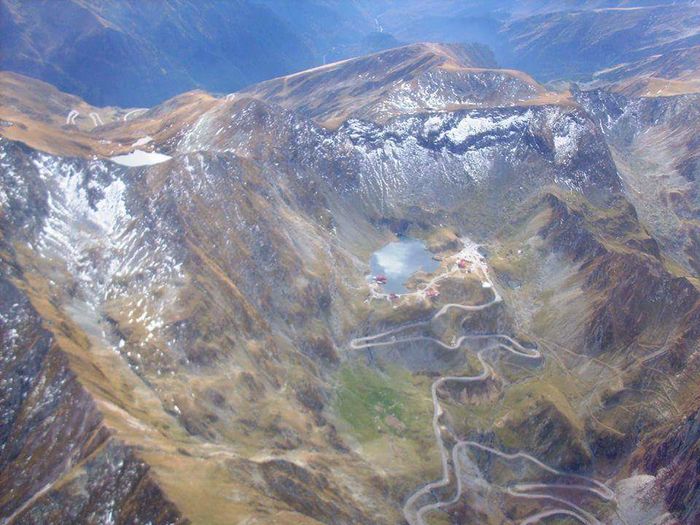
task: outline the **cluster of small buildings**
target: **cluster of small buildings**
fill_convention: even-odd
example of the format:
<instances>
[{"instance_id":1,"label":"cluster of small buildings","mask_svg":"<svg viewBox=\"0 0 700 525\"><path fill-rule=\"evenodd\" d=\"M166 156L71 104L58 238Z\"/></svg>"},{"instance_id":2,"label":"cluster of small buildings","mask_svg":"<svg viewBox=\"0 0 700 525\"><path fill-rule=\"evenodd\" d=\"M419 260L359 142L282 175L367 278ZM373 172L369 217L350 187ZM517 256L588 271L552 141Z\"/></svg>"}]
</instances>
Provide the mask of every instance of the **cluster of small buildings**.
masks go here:
<instances>
[{"instance_id":1,"label":"cluster of small buildings","mask_svg":"<svg viewBox=\"0 0 700 525\"><path fill-rule=\"evenodd\" d=\"M373 277L374 281L379 285L384 285L386 284L388 279L385 275L380 274ZM398 300L400 297L398 294L394 293L390 293L388 296L389 300L394 301Z\"/></svg>"},{"instance_id":2,"label":"cluster of small buildings","mask_svg":"<svg viewBox=\"0 0 700 525\"><path fill-rule=\"evenodd\" d=\"M472 270L469 259L461 258L457 260L457 267L470 273ZM432 299L439 297L440 293L438 289L434 287L430 287L424 290L425 297ZM387 276L382 274L377 274L372 277L373 281L378 285L382 286L386 284L388 280ZM395 293L389 293L387 296L389 300L393 302L398 300L401 296ZM444 258L440 256L434 256L433 259L440 261Z\"/></svg>"}]
</instances>

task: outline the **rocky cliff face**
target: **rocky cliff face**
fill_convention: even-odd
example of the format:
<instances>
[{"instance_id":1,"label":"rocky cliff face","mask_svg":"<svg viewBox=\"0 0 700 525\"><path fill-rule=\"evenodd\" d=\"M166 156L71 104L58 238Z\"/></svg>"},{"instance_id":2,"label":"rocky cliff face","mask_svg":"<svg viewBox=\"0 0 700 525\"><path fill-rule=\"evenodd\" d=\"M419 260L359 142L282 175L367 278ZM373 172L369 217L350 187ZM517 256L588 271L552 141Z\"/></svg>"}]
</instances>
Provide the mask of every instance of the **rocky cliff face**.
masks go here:
<instances>
[{"instance_id":1,"label":"rocky cliff face","mask_svg":"<svg viewBox=\"0 0 700 525\"><path fill-rule=\"evenodd\" d=\"M645 97L630 97L598 91L580 93L579 99L598 120L617 160L628 198L636 207L642 218L665 249L677 262L697 273L698 268L697 235L699 213L697 184L698 168L698 149L695 132L698 96L693 94L653 98Z\"/></svg>"},{"instance_id":2,"label":"rocky cliff face","mask_svg":"<svg viewBox=\"0 0 700 525\"><path fill-rule=\"evenodd\" d=\"M521 479L523 468L488 469L485 453L501 459L534 457L550 466L567 482L612 479L622 487L616 500L603 490L567 500L605 523L632 516L625 482L638 464L659 479L654 519L667 511L691 524L694 510L680 511L680 501L692 503L694 432L684 430L681 447L667 445L686 391L698 382L697 347L698 293L690 259L684 270L671 262L673 243L636 203L623 153L638 134L640 108L652 105L679 129L691 124L663 101L628 102L623 95L606 92L552 94L521 73L474 66L474 55L454 48L414 46L276 80L226 98L191 92L147 111L79 106L104 123L59 119L61 100L81 105L21 76L4 80L11 92L2 99L0 154L2 377L1 513L7 523L77 521L230 523L232 519L262 523L399 523L416 515L404 507L418 488L442 475L432 418L450 432L447 444L475 442L489 450L453 452L452 466L470 463L493 488L542 482L559 491L551 470ZM368 255L398 233L423 237L440 263L434 275L415 274L404 297L384 297L366 280ZM467 495L428 517L454 523L467 516L513 522L553 509L535 502L525 509L504 500L479 505ZM351 339L398 329L407 331L376 350L349 344ZM488 377L475 384L431 386L439 378L483 373ZM423 497L452 501L459 474L455 469L441 489ZM683 466L675 477L662 476L659 457ZM481 241L481 251L459 238L469 236ZM483 310L454 307L487 302ZM462 336L472 338L464 347L452 345ZM528 349L543 358L533 365Z\"/></svg>"},{"instance_id":3,"label":"rocky cliff face","mask_svg":"<svg viewBox=\"0 0 700 525\"><path fill-rule=\"evenodd\" d=\"M178 509L166 498L150 472L150 468L129 445L116 438L107 426L94 398L81 382L74 355L63 346L72 328L54 312L42 316L29 298L35 290L19 288L18 283L28 287L30 279L18 267L9 239L5 236L2 243L0 318L3 399L0 409L2 420L2 436L0 450L2 497L0 511L6 523L87 522L131 523L145 521L156 523L186 523ZM39 302L50 311L52 307L43 296ZM2 235L9 235L5 222Z\"/></svg>"},{"instance_id":4,"label":"rocky cliff face","mask_svg":"<svg viewBox=\"0 0 700 525\"><path fill-rule=\"evenodd\" d=\"M698 444L700 440L697 409L691 408L683 419L677 420L655 433L643 443L643 447L638 451L634 465L644 471L656 476L658 485L670 509L680 516L682 520L692 523L700 518L698 511L698 495L700 488L697 475L698 467ZM690 407L698 401L687 403Z\"/></svg>"}]
</instances>

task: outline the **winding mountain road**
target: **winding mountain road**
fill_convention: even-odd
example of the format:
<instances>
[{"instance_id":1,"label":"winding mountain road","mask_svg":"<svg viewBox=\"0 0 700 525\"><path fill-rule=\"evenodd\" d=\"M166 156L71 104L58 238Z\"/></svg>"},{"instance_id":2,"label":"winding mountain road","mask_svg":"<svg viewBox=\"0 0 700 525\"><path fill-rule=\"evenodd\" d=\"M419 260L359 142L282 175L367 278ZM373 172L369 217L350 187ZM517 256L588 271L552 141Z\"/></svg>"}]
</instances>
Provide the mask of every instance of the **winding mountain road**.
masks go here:
<instances>
[{"instance_id":1,"label":"winding mountain road","mask_svg":"<svg viewBox=\"0 0 700 525\"><path fill-rule=\"evenodd\" d=\"M148 111L148 108L139 108L128 111L125 115L124 113L123 120L124 122L128 121L129 117L136 114L137 113L142 113Z\"/></svg>"},{"instance_id":2,"label":"winding mountain road","mask_svg":"<svg viewBox=\"0 0 700 525\"><path fill-rule=\"evenodd\" d=\"M89 117L92 119L94 127L96 127L104 125L104 123L102 119L99 114L95 112L91 112L90 114L89 112Z\"/></svg>"},{"instance_id":3,"label":"winding mountain road","mask_svg":"<svg viewBox=\"0 0 700 525\"><path fill-rule=\"evenodd\" d=\"M440 421L443 411L438 395L438 389L448 382L465 384L483 381L496 373L484 358L485 352L500 349L529 360L542 360L540 350L525 347L506 334L471 334L463 335L450 344L433 337L421 335L398 337L402 333L421 327L427 327L431 322L453 309L469 312L484 310L498 303L502 300L489 276L487 265L479 253L477 245L465 238L463 250L452 258L466 260L482 279L482 285L493 292L491 301L475 305L451 303L443 306L427 321L418 321L376 334L351 340L349 346L351 350L358 350L424 341L434 343L448 350L458 350L466 341L481 340L490 340L494 342L481 349L476 355L482 368L481 372L474 376L442 376L431 384L431 395L433 407L432 428L441 459L442 477L421 487L406 500L403 509L404 516L410 525L426 525L425 517L428 513L448 507L458 502L464 493L464 477L459 456L470 449L488 453L508 461L524 460L549 475L562 477L574 483L516 483L500 491L514 498L545 500L556 505L556 508L543 510L522 520L520 525L531 525L550 517L559 515L572 517L585 525L600 525L600 521L591 513L565 498L547 492L552 490L561 492L576 491L589 494L608 502L615 500L615 493L601 482L588 477L566 473L553 468L523 452L509 454L471 440L457 440L449 453L442 433L450 431ZM420 505L420 499L437 499L433 491L448 487L453 475L456 481L456 493L451 499ZM452 268L435 277L421 289L402 296L420 295L447 276L459 271L455 263ZM387 294L373 292L372 298L380 298Z\"/></svg>"},{"instance_id":4,"label":"winding mountain road","mask_svg":"<svg viewBox=\"0 0 700 525\"><path fill-rule=\"evenodd\" d=\"M80 112L76 110L71 110L67 116L66 119L66 125L76 125L76 121L75 123L76 118L80 115Z\"/></svg>"}]
</instances>

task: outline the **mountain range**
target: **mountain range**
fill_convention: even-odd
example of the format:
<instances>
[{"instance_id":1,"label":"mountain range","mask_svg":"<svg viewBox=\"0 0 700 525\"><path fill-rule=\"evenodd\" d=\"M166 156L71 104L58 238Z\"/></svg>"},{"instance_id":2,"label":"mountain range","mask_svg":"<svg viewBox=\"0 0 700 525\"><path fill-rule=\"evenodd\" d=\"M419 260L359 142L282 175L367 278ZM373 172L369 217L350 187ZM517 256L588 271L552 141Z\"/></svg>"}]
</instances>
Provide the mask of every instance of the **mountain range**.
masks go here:
<instances>
[{"instance_id":1,"label":"mountain range","mask_svg":"<svg viewBox=\"0 0 700 525\"><path fill-rule=\"evenodd\" d=\"M0 519L0 523L404 524L517 523L695 524L700 520L700 229L698 111L695 4L666 2L382 2L164 1L151 3L98 1L22 2L0 1L0 84ZM401 293L385 293L369 263L381 247L408 239L420 240L435 268L413 272Z\"/></svg>"},{"instance_id":2,"label":"mountain range","mask_svg":"<svg viewBox=\"0 0 700 525\"><path fill-rule=\"evenodd\" d=\"M541 82L560 80L620 82L635 78L653 79L656 90L672 82L674 90L697 90L697 82L698 8L694 2L658 1L642 2L589 0L558 2L545 0L488 2L389 0L372 1L304 0L296 2L273 0L163 0L159 2L59 0L1 0L0 5L0 68L41 79L94 105L149 106L197 87L222 94L236 91L251 84L304 69L413 42L478 43L492 48L500 65L529 72Z\"/></svg>"}]
</instances>

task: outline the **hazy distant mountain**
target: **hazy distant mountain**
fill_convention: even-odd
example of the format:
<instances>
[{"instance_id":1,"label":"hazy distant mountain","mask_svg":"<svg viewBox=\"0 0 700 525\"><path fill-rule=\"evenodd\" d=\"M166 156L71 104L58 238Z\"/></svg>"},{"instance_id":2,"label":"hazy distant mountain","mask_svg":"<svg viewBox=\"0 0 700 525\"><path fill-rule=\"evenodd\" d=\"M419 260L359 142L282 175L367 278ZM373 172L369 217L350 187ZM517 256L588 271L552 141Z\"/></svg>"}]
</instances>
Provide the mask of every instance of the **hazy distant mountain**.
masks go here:
<instances>
[{"instance_id":1,"label":"hazy distant mountain","mask_svg":"<svg viewBox=\"0 0 700 525\"><path fill-rule=\"evenodd\" d=\"M251 83L308 67L317 63L337 45L354 44L354 51L363 53L362 42L373 32L361 16L349 17L347 8L341 12L322 2L296 2L287 4L287 9L279 8L280 14L260 3L249 0L164 0L160 2L129 0L84 1L72 0L1 0L0 9L0 67L46 80L66 91L81 95L94 104L150 105L188 89L203 87L215 91L231 91ZM340 37L333 45L330 41L336 34Z\"/></svg>"},{"instance_id":2,"label":"hazy distant mountain","mask_svg":"<svg viewBox=\"0 0 700 525\"><path fill-rule=\"evenodd\" d=\"M453 43L478 42L492 47L499 63L527 71L540 80L586 78L596 71L691 46L697 8L686 8L670 2L584 0L564 2L546 0L482 2L478 1L356 0L169 0L142 2L135 0L0 0L0 68L43 79L96 105L149 106L184 91L198 87L217 92L229 92L257 82L333 61L418 41ZM601 12L608 7L625 9ZM654 8L638 9L653 2Z\"/></svg>"},{"instance_id":3,"label":"hazy distant mountain","mask_svg":"<svg viewBox=\"0 0 700 525\"><path fill-rule=\"evenodd\" d=\"M513 20L506 25L503 31L509 42L510 60L520 68L530 72L542 80L561 79L590 79L594 73L621 66L628 69L631 64L647 61L651 58L662 63L664 56L672 55L678 58L684 58L681 53L700 44L700 6L681 4L618 9L614 8L552 13ZM676 64L675 71L665 71L673 78L684 73L684 66ZM688 64L691 70L696 69L697 61L692 59Z\"/></svg>"}]
</instances>

